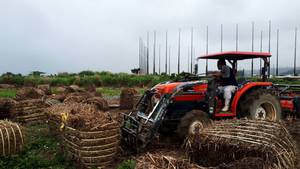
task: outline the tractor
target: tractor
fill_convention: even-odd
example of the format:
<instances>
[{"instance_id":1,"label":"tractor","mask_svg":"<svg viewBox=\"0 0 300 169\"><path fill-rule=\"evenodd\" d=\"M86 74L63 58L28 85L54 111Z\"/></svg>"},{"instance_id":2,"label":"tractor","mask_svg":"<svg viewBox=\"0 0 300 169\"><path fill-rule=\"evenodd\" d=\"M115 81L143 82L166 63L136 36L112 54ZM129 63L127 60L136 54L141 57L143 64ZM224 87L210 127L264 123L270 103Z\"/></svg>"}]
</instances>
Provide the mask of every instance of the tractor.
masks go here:
<instances>
[{"instance_id":1,"label":"tractor","mask_svg":"<svg viewBox=\"0 0 300 169\"><path fill-rule=\"evenodd\" d=\"M234 52L227 52L205 55L198 58L212 60L225 59L235 74L237 71L237 61L248 59L261 59L263 64L259 81L254 82L245 80L238 83L237 90L232 95L229 112L222 112L221 110L224 104L224 99L217 87L220 85L218 78L209 75L209 72L204 75L195 74L191 74L181 79L160 83L145 92L132 111L128 114L124 114L124 121L122 127L122 140L123 144L134 149L136 151L143 151L153 140L159 134L163 134L176 133L179 138L183 139L194 130L195 126L203 126L208 125L211 120L215 120L233 118L243 118L273 121L280 121L284 116L283 112L292 113L298 113L300 110L298 94L290 91L290 88L299 86L278 85L268 82L268 77L267 72L269 65L269 59L272 53L256 52L244 52L236 51Z\"/></svg>"}]
</instances>

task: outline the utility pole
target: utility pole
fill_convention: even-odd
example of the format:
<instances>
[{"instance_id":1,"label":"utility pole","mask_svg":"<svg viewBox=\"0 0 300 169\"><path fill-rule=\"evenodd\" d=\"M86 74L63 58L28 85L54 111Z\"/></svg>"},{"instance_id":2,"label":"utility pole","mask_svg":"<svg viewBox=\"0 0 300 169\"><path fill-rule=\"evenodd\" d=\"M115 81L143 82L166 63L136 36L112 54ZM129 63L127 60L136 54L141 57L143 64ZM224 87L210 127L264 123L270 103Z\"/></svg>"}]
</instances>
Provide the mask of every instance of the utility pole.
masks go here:
<instances>
[{"instance_id":1,"label":"utility pole","mask_svg":"<svg viewBox=\"0 0 300 169\"><path fill-rule=\"evenodd\" d=\"M239 32L239 26L240 25L236 24L236 53L238 50L238 46ZM236 61L235 65L235 69L238 70L238 66Z\"/></svg>"},{"instance_id":2,"label":"utility pole","mask_svg":"<svg viewBox=\"0 0 300 169\"><path fill-rule=\"evenodd\" d=\"M268 50L269 54L271 51L271 19L269 22L269 37ZM270 62L270 58L267 60L269 61L268 72L268 77L270 77L270 72L271 74L270 70L270 67L271 63Z\"/></svg>"},{"instance_id":3,"label":"utility pole","mask_svg":"<svg viewBox=\"0 0 300 169\"><path fill-rule=\"evenodd\" d=\"M197 61L199 60L195 60L196 62L194 65L194 71L193 69L195 75L196 74L198 73L198 65ZM195 46L193 49L193 53L195 54ZM197 70L197 71L196 72L196 70Z\"/></svg>"},{"instance_id":4,"label":"utility pole","mask_svg":"<svg viewBox=\"0 0 300 169\"><path fill-rule=\"evenodd\" d=\"M209 39L208 30L208 26L207 24L206 31L206 55L208 55L208 39L209 41L208 37ZM208 59L206 59L206 76L208 72Z\"/></svg>"},{"instance_id":5,"label":"utility pole","mask_svg":"<svg viewBox=\"0 0 300 169\"><path fill-rule=\"evenodd\" d=\"M263 44L263 31L261 31L260 36L260 52L262 52ZM259 68L260 72L260 76L261 76L262 68L262 60L260 57L260 67Z\"/></svg>"},{"instance_id":6,"label":"utility pole","mask_svg":"<svg viewBox=\"0 0 300 169\"><path fill-rule=\"evenodd\" d=\"M236 51L238 51L238 44L239 32L239 28L237 23L236 26Z\"/></svg>"},{"instance_id":7,"label":"utility pole","mask_svg":"<svg viewBox=\"0 0 300 169\"><path fill-rule=\"evenodd\" d=\"M179 29L179 33L178 42L178 71L177 69L179 75L180 72L180 51L181 47L180 47L181 33L181 29Z\"/></svg>"},{"instance_id":8,"label":"utility pole","mask_svg":"<svg viewBox=\"0 0 300 169\"><path fill-rule=\"evenodd\" d=\"M168 56L168 31L166 31L166 36L165 34L166 38L166 42L165 51L166 49L165 54L165 72L167 75L167 70L168 66L167 68Z\"/></svg>"},{"instance_id":9,"label":"utility pole","mask_svg":"<svg viewBox=\"0 0 300 169\"><path fill-rule=\"evenodd\" d=\"M139 52L138 50L139 54L138 52L139 58L139 68L141 71L141 57L142 59L141 55L142 51L141 46L142 48L141 41L141 37L139 37Z\"/></svg>"},{"instance_id":10,"label":"utility pole","mask_svg":"<svg viewBox=\"0 0 300 169\"><path fill-rule=\"evenodd\" d=\"M278 65L279 51L279 29L277 29L277 38L276 51L276 76L278 76Z\"/></svg>"},{"instance_id":11,"label":"utility pole","mask_svg":"<svg viewBox=\"0 0 300 169\"><path fill-rule=\"evenodd\" d=\"M220 37L221 35L220 42L221 43L220 50L222 53L223 49L223 24L221 24L221 32Z\"/></svg>"},{"instance_id":12,"label":"utility pole","mask_svg":"<svg viewBox=\"0 0 300 169\"><path fill-rule=\"evenodd\" d=\"M190 63L191 61L190 66L191 64L191 69L190 70L192 74L193 72L193 26L191 29L191 58Z\"/></svg>"},{"instance_id":13,"label":"utility pole","mask_svg":"<svg viewBox=\"0 0 300 169\"><path fill-rule=\"evenodd\" d=\"M161 74L161 45L159 43L159 74Z\"/></svg>"},{"instance_id":14,"label":"utility pole","mask_svg":"<svg viewBox=\"0 0 300 169\"><path fill-rule=\"evenodd\" d=\"M157 73L156 72L156 68L155 70L156 66L156 31L154 31L154 36L153 51L153 74Z\"/></svg>"},{"instance_id":15,"label":"utility pole","mask_svg":"<svg viewBox=\"0 0 300 169\"><path fill-rule=\"evenodd\" d=\"M295 29L295 39L294 54L294 76L298 75L297 74L296 69L296 63L297 49L297 26Z\"/></svg>"},{"instance_id":16,"label":"utility pole","mask_svg":"<svg viewBox=\"0 0 300 169\"><path fill-rule=\"evenodd\" d=\"M187 72L189 72L190 68L190 49L188 45L188 55L187 59L188 57L187 68Z\"/></svg>"},{"instance_id":17,"label":"utility pole","mask_svg":"<svg viewBox=\"0 0 300 169\"><path fill-rule=\"evenodd\" d=\"M254 52L254 22L252 22L252 52ZM251 64L251 77L253 77L253 59L252 57Z\"/></svg>"},{"instance_id":18,"label":"utility pole","mask_svg":"<svg viewBox=\"0 0 300 169\"><path fill-rule=\"evenodd\" d=\"M171 47L169 47L169 67L168 74L171 75L171 70L170 72L171 66Z\"/></svg>"},{"instance_id":19,"label":"utility pole","mask_svg":"<svg viewBox=\"0 0 300 169\"><path fill-rule=\"evenodd\" d=\"M149 32L147 32L147 57L146 55L147 59L146 58L147 61L147 69L146 73L148 76L149 72Z\"/></svg>"},{"instance_id":20,"label":"utility pole","mask_svg":"<svg viewBox=\"0 0 300 169\"><path fill-rule=\"evenodd\" d=\"M147 48L145 44L143 42L143 59L144 71L143 69L145 75L147 72L147 63L145 62L147 62L146 58L147 59L146 55L147 57Z\"/></svg>"}]
</instances>

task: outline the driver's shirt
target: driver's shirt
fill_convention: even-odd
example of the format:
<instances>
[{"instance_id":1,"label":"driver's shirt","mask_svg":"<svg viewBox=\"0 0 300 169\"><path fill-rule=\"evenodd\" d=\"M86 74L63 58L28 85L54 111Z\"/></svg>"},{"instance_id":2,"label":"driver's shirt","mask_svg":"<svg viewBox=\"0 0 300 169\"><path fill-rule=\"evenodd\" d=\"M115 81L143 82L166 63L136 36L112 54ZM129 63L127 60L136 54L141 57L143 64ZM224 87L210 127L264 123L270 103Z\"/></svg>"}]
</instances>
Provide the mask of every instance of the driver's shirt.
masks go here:
<instances>
[{"instance_id":1,"label":"driver's shirt","mask_svg":"<svg viewBox=\"0 0 300 169\"><path fill-rule=\"evenodd\" d=\"M226 65L223 65L221 69L222 77L223 78L229 78L230 76L230 67Z\"/></svg>"},{"instance_id":2,"label":"driver's shirt","mask_svg":"<svg viewBox=\"0 0 300 169\"><path fill-rule=\"evenodd\" d=\"M228 86L230 85L237 86L237 82L235 78L235 76L232 69L228 66L227 65L223 65L221 69L222 76L221 77L222 80L221 85L224 86Z\"/></svg>"}]
</instances>

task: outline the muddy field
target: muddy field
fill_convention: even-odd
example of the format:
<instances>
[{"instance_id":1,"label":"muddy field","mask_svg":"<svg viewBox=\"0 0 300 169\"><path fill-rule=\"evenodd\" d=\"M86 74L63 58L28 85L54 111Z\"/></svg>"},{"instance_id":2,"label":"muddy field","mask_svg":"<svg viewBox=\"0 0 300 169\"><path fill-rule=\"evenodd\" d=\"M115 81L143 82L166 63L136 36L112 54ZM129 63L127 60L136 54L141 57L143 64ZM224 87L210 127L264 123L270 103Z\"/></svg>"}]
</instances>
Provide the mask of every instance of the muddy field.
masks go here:
<instances>
[{"instance_id":1,"label":"muddy field","mask_svg":"<svg viewBox=\"0 0 300 169\"><path fill-rule=\"evenodd\" d=\"M55 141L60 145L49 153L62 153L66 150L71 152L67 155L61 155L65 161L71 160L71 166L69 162L60 168L82 168L91 167L95 165L102 166L106 166L103 168L131 168L134 166L139 169L146 168L215 168L257 168L258 164L262 168L265 164L262 158L244 158L237 160L224 163L220 162L215 164L192 162L182 141L178 141L177 135L159 135L144 153L134 154L130 152L119 144L120 136L119 129L123 121L123 113L128 114L140 96L134 89L124 89L119 96L105 96L93 89L88 91L80 89L75 86L60 88L58 93L52 94L47 85L39 88L28 88L19 90L15 99L2 99L0 103L1 111L1 117L20 123L30 130L36 131L35 135L29 134L30 140L28 144L37 144L34 139L39 140L38 132L43 132L44 139L51 138L55 134ZM294 140L298 147L300 147L300 119L288 117L282 122ZM296 152L295 168L300 168L300 154ZM96 149L100 146L110 146L106 149ZM104 158L101 157L110 152L111 157ZM47 166L39 166L36 168L47 168L52 165ZM112 141L116 141L113 148L110 144ZM100 141L107 137L111 141ZM41 131L36 128L42 123ZM87 134L92 132L99 133L95 135ZM1 163L7 164L4 158ZM26 151L19 156L26 155ZM9 158L10 161L19 160ZM116 140L111 138L116 136ZM90 139L89 142L83 142ZM107 135L102 134L107 132ZM34 149L34 152L38 151Z\"/></svg>"}]
</instances>

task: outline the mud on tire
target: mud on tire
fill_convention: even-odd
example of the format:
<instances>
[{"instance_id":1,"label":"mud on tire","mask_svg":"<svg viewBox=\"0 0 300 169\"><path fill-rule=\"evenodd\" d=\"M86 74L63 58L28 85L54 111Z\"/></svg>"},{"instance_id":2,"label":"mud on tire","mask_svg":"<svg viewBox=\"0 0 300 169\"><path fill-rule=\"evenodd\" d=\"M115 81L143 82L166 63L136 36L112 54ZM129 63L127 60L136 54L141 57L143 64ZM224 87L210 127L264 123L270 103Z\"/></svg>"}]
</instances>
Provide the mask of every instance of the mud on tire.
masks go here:
<instances>
[{"instance_id":1,"label":"mud on tire","mask_svg":"<svg viewBox=\"0 0 300 169\"><path fill-rule=\"evenodd\" d=\"M202 127L205 127L210 125L211 123L211 121L208 116L207 113L200 110L193 110L191 111L186 113L184 117L181 119L179 124L177 128L178 135L179 135L181 139L183 139L190 134L189 131L192 124L193 126L193 123L198 122L202 123Z\"/></svg>"},{"instance_id":2,"label":"mud on tire","mask_svg":"<svg viewBox=\"0 0 300 169\"><path fill-rule=\"evenodd\" d=\"M250 119L266 120L273 121L279 121L282 117L282 112L280 102L278 98L274 92L272 90L268 89L264 89L260 88L261 89L255 89L245 94L241 100L239 105L240 111L240 116L242 117L246 117Z\"/></svg>"}]
</instances>

